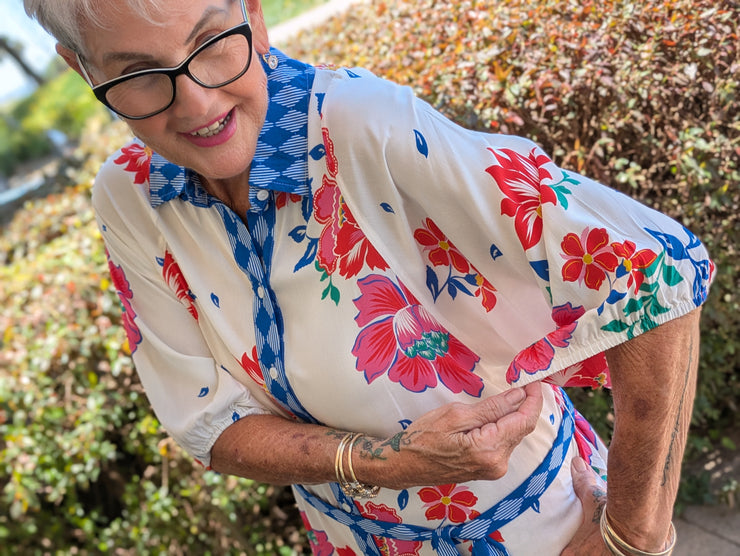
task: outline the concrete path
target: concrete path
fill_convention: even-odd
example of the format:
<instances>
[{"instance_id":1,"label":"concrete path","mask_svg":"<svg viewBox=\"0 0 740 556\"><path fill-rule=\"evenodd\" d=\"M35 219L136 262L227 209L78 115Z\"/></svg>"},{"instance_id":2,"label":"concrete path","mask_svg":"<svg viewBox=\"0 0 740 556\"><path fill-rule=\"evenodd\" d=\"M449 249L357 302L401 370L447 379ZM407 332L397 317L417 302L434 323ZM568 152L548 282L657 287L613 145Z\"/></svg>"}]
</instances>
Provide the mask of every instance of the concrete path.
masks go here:
<instances>
[{"instance_id":1,"label":"concrete path","mask_svg":"<svg viewBox=\"0 0 740 556\"><path fill-rule=\"evenodd\" d=\"M726 506L694 506L688 508L675 523L678 539L673 556L740 556L740 508L731 509ZM289 21L268 29L271 43L278 45L287 41L298 32L316 26L347 9L351 4L369 0L330 0L325 3ZM737 473L737 479L740 480L740 456L734 468Z\"/></svg>"},{"instance_id":2,"label":"concrete path","mask_svg":"<svg viewBox=\"0 0 740 556\"><path fill-rule=\"evenodd\" d=\"M268 32L271 44L278 46L289 39L299 31L317 26L333 16L343 12L352 4L370 1L368 0L328 0L327 2L316 7L288 21L275 26L269 29Z\"/></svg>"},{"instance_id":3,"label":"concrete path","mask_svg":"<svg viewBox=\"0 0 740 556\"><path fill-rule=\"evenodd\" d=\"M732 509L726 506L694 506L687 509L675 523L678 541L672 556L740 556L740 508L736 507Z\"/></svg>"}]
</instances>

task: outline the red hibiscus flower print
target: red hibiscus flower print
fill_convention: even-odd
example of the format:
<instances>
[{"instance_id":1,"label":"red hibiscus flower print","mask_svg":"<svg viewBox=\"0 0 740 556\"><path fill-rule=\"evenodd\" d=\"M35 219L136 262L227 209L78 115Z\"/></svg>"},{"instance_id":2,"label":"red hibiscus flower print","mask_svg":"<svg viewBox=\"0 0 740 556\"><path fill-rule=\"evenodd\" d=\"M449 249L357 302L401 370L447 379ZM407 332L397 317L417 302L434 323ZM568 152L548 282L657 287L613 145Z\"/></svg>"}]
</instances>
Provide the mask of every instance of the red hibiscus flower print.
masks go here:
<instances>
[{"instance_id":1,"label":"red hibiscus flower print","mask_svg":"<svg viewBox=\"0 0 740 556\"><path fill-rule=\"evenodd\" d=\"M419 244L421 244L428 253L428 257L434 266L448 266L452 265L455 269L464 274L469 272L470 266L468 262L459 250L449 241L445 235L430 218L426 218L423 228L417 229L414 233L414 237Z\"/></svg>"},{"instance_id":2,"label":"red hibiscus flower print","mask_svg":"<svg viewBox=\"0 0 740 556\"><path fill-rule=\"evenodd\" d=\"M422 543L418 541L409 541L377 536L373 536L375 543L383 556L405 556L418 555L422 547ZM367 502L365 506L358 502L354 502L363 516L371 519L391 523L402 523L402 520L395 509L391 508L384 504L378 504L371 502Z\"/></svg>"},{"instance_id":3,"label":"red hibiscus flower print","mask_svg":"<svg viewBox=\"0 0 740 556\"><path fill-rule=\"evenodd\" d=\"M546 203L557 204L557 195L552 188L541 183L544 179L552 179L551 173L543 167L552 161L543 154L535 154L535 148L526 157L510 149L490 149L499 164L490 166L486 170L495 180L499 188L506 197L501 203L501 214L513 217L517 236L525 249L531 248L540 241L543 227L542 218L542 206Z\"/></svg>"},{"instance_id":4,"label":"red hibiscus flower print","mask_svg":"<svg viewBox=\"0 0 740 556\"><path fill-rule=\"evenodd\" d=\"M644 273L640 270L650 267L657 258L657 254L649 249L643 249L636 252L636 244L628 240L623 243L612 243L612 248L616 256L622 258L621 268L629 275L627 286L629 289L634 283L634 291L637 292L645 279ZM620 271L618 270L618 276Z\"/></svg>"},{"instance_id":5,"label":"red hibiscus flower print","mask_svg":"<svg viewBox=\"0 0 740 556\"><path fill-rule=\"evenodd\" d=\"M604 353L600 353L554 374L544 379L546 382L560 386L569 387L576 387L596 389L604 388L611 388L610 374Z\"/></svg>"},{"instance_id":6,"label":"red hibiscus flower print","mask_svg":"<svg viewBox=\"0 0 740 556\"><path fill-rule=\"evenodd\" d=\"M338 170L338 161L335 154L333 142L330 136L327 128L323 127L322 130L322 137L326 154L326 166L331 177L336 177Z\"/></svg>"},{"instance_id":7,"label":"red hibiscus flower print","mask_svg":"<svg viewBox=\"0 0 740 556\"><path fill-rule=\"evenodd\" d=\"M284 192L277 192L275 196L275 204L277 211L287 206L288 202L300 202L304 198L300 195Z\"/></svg>"},{"instance_id":8,"label":"red hibiscus flower print","mask_svg":"<svg viewBox=\"0 0 740 556\"><path fill-rule=\"evenodd\" d=\"M415 230L414 237L417 242L427 253L429 260L434 267L445 267L448 271L446 278L440 284L440 279L436 272L431 267L427 267L427 285L435 303L442 293L447 292L454 300L458 293L479 297L486 312L491 312L497 301L496 290L469 262L432 220L428 218L424 222L423 227ZM454 269L463 276L453 273Z\"/></svg>"},{"instance_id":9,"label":"red hibiscus flower print","mask_svg":"<svg viewBox=\"0 0 740 556\"><path fill-rule=\"evenodd\" d=\"M619 260L615 254L613 248L609 243L609 237L607 231L603 228L585 228L580 237L574 233L570 233L565 236L561 244L562 256L566 261L562 269L562 276L565 281L584 283L590 289L599 290L607 276L605 271L613 272L619 264Z\"/></svg>"},{"instance_id":10,"label":"red hibiscus flower print","mask_svg":"<svg viewBox=\"0 0 740 556\"><path fill-rule=\"evenodd\" d=\"M317 256L319 264L328 274L332 274L336 268L337 256L335 252L336 239L339 230L345 218L344 213L344 204L335 180L324 174L322 181L322 185L317 191L314 197L314 216L318 222L324 226L320 236Z\"/></svg>"},{"instance_id":11,"label":"red hibiscus flower print","mask_svg":"<svg viewBox=\"0 0 740 556\"><path fill-rule=\"evenodd\" d=\"M241 360L237 360L238 363L251 379L263 389L270 397L274 399L266 385L258 359L257 346L252 346L251 354L243 353ZM294 420L298 420L298 417L288 411L290 417Z\"/></svg>"},{"instance_id":12,"label":"red hibiscus flower print","mask_svg":"<svg viewBox=\"0 0 740 556\"><path fill-rule=\"evenodd\" d=\"M149 177L149 169L152 152L149 147L137 143L133 143L121 149L121 155L114 159L114 163L125 166L124 171L135 173L134 184L140 184L145 183Z\"/></svg>"},{"instance_id":13,"label":"red hibiscus flower print","mask_svg":"<svg viewBox=\"0 0 740 556\"><path fill-rule=\"evenodd\" d=\"M470 519L474 519L480 515L477 511L472 509L479 499L466 487L453 484L448 484L431 487L426 487L419 490L418 494L426 509L425 516L428 520L442 520L446 519L453 523L462 523Z\"/></svg>"},{"instance_id":14,"label":"red hibiscus flower print","mask_svg":"<svg viewBox=\"0 0 740 556\"><path fill-rule=\"evenodd\" d=\"M554 307L552 311L552 318L557 326L555 330L517 354L507 370L507 382L511 384L519 380L521 373L534 374L549 369L555 354L555 347L563 348L568 346L573 332L577 326L577 319L585 313L585 309L581 306L574 308L569 302L561 306Z\"/></svg>"},{"instance_id":15,"label":"red hibiscus flower print","mask_svg":"<svg viewBox=\"0 0 740 556\"><path fill-rule=\"evenodd\" d=\"M267 391L266 386L262 372L258 362L257 346L253 346L251 352L251 356L245 352L242 356L241 360L238 361L240 365L253 381Z\"/></svg>"},{"instance_id":16,"label":"red hibiscus flower print","mask_svg":"<svg viewBox=\"0 0 740 556\"><path fill-rule=\"evenodd\" d=\"M179 266L175 261L170 252L166 250L163 262L163 277L170 287L175 293L177 297L188 309L190 313L197 322L198 319L198 312L194 303L195 297L190 290L189 286Z\"/></svg>"},{"instance_id":17,"label":"red hibiscus flower print","mask_svg":"<svg viewBox=\"0 0 740 556\"><path fill-rule=\"evenodd\" d=\"M133 293L128 280L123 269L119 266L114 264L109 257L106 250L111 278L122 307L121 323L126 333L128 345L128 351L133 355L142 339L142 335L135 321L137 315L131 304L133 297Z\"/></svg>"},{"instance_id":18,"label":"red hibiscus flower print","mask_svg":"<svg viewBox=\"0 0 740 556\"><path fill-rule=\"evenodd\" d=\"M477 273L475 275L475 281L477 288L474 293L476 297L481 297L482 304L486 311L489 312L495 307L497 300L495 293L497 291L481 274Z\"/></svg>"},{"instance_id":19,"label":"red hibiscus flower print","mask_svg":"<svg viewBox=\"0 0 740 556\"><path fill-rule=\"evenodd\" d=\"M314 556L330 556L334 553L335 547L328 541L328 536L324 531L312 529L305 512L300 512L302 520L307 531L307 536L310 545L311 551Z\"/></svg>"},{"instance_id":20,"label":"red hibiscus flower print","mask_svg":"<svg viewBox=\"0 0 740 556\"><path fill-rule=\"evenodd\" d=\"M340 275L349 278L356 276L366 264L371 269L386 270L388 266L360 229L344 201L335 180L325 175L322 180L322 185L314 196L314 217L324 227L320 235L317 257L320 266L329 274L333 274L338 268Z\"/></svg>"},{"instance_id":21,"label":"red hibiscus flower print","mask_svg":"<svg viewBox=\"0 0 740 556\"><path fill-rule=\"evenodd\" d=\"M357 358L357 370L363 372L368 383L385 374L394 382L413 392L421 392L437 386L438 379L450 390L455 393L464 392L472 396L479 397L483 387L482 379L472 372L479 358L438 323L426 309L419 304L412 294L401 285L397 286L389 279L380 275L371 275L357 281L361 291L361 296L353 301L360 311L355 319L361 330L355 342L352 352Z\"/></svg>"}]
</instances>

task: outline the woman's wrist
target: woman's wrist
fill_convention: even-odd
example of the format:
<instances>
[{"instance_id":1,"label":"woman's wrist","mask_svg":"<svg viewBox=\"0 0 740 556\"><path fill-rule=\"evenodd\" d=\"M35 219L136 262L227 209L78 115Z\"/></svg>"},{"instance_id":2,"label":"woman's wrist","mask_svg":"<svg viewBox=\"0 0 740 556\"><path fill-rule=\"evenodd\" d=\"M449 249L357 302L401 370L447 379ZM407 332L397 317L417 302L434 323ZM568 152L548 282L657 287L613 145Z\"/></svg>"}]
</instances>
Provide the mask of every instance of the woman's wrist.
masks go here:
<instances>
[{"instance_id":1,"label":"woman's wrist","mask_svg":"<svg viewBox=\"0 0 740 556\"><path fill-rule=\"evenodd\" d=\"M357 443L363 436L362 434L349 432L343 437L338 446L335 457L335 473L337 481L345 494L354 498L372 498L376 496L379 491L380 486L362 482L358 480L353 463L353 452Z\"/></svg>"},{"instance_id":2,"label":"woman's wrist","mask_svg":"<svg viewBox=\"0 0 740 556\"><path fill-rule=\"evenodd\" d=\"M676 543L676 531L672 521L670 522L668 532L663 541L656 550L646 550L632 544L633 541L628 541L623 534L618 533L612 525L612 521L607 511L607 506L604 506L600 519L600 532L603 540L610 553L616 556L669 556L672 552Z\"/></svg>"},{"instance_id":3,"label":"woman's wrist","mask_svg":"<svg viewBox=\"0 0 740 556\"><path fill-rule=\"evenodd\" d=\"M386 439L377 438L366 435L360 435L353 446L352 462L356 477L358 482L398 490L409 487L412 483L401 476L405 468L401 461L402 457L400 447L401 435L396 435Z\"/></svg>"}]
</instances>

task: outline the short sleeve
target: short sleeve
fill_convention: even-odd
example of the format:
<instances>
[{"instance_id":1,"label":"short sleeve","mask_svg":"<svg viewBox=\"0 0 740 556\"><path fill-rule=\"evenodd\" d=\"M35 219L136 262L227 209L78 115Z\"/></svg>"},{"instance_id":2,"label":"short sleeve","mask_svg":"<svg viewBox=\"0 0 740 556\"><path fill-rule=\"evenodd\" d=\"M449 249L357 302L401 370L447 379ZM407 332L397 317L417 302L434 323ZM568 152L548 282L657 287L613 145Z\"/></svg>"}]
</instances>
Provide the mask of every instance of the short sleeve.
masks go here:
<instances>
[{"instance_id":1,"label":"short sleeve","mask_svg":"<svg viewBox=\"0 0 740 556\"><path fill-rule=\"evenodd\" d=\"M197 307L188 296L177 266L157 229L156 211L150 207L146 191L147 180L116 161L126 157L120 154L107 161L97 177L93 193L93 201L99 226L106 246L112 280L122 305L122 322L137 373L157 417L174 440L204 466L209 467L211 448L221 433L232 423L248 415L267 412L253 397L245 386L235 380L228 370L218 365L211 354L199 328Z\"/></svg>"},{"instance_id":2,"label":"short sleeve","mask_svg":"<svg viewBox=\"0 0 740 556\"><path fill-rule=\"evenodd\" d=\"M556 166L538 146L523 138L470 131L451 122L406 89L376 78L339 82L324 100L324 119L340 166L340 187L354 216L385 257L394 261L406 281L419 284L419 298L447 314L447 325L478 352L508 357L505 372L508 384L522 384L546 378L562 384L609 384L604 351L698 307L706 299L714 267L700 239L676 221L611 188ZM433 289L441 282L428 245L419 244L417 231L430 222L425 238L439 234L438 248L458 251L465 257L469 292L475 291L476 279L489 286L489 302L484 316L458 312L465 282L445 298Z\"/></svg>"}]
</instances>

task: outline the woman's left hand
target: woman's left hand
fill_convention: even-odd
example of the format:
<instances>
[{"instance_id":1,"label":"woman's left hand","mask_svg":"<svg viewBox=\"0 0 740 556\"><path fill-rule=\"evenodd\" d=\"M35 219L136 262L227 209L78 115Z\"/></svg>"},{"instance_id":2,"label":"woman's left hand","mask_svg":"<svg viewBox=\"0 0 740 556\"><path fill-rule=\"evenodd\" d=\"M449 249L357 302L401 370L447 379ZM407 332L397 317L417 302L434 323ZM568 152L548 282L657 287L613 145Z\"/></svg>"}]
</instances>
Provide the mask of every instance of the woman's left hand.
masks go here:
<instances>
[{"instance_id":1,"label":"woman's left hand","mask_svg":"<svg viewBox=\"0 0 740 556\"><path fill-rule=\"evenodd\" d=\"M561 553L561 556L611 556L601 536L599 527L600 517L606 503L606 484L590 468L582 458L577 457L572 460L571 468L574 490L581 502L583 510L583 522L571 541Z\"/></svg>"}]
</instances>

